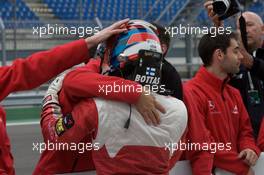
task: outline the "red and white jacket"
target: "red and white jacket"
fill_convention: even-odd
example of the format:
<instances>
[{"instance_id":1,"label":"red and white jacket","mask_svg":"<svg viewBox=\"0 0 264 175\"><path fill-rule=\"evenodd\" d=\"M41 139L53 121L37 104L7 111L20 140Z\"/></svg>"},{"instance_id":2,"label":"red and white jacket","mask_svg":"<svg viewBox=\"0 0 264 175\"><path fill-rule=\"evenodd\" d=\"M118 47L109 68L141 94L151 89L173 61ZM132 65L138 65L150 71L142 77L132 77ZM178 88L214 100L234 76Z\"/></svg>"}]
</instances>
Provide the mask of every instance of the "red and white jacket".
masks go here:
<instances>
[{"instance_id":1,"label":"red and white jacket","mask_svg":"<svg viewBox=\"0 0 264 175\"><path fill-rule=\"evenodd\" d=\"M263 117L262 122L259 134L258 139L258 144L262 152L264 152L264 119Z\"/></svg>"},{"instance_id":2,"label":"red and white jacket","mask_svg":"<svg viewBox=\"0 0 264 175\"><path fill-rule=\"evenodd\" d=\"M155 94L156 100L164 106L167 114L161 114L161 124L155 127L147 125L142 117L133 106L130 108L129 104L118 102L99 99L87 99L76 105L73 111L73 115L78 118L86 118L85 123L89 123L90 133L93 133L93 145L96 145L92 153L97 174L101 175L112 174L128 174L139 175L156 174L163 175L168 174L170 167L170 162L173 155L173 150L172 145L178 143L186 128L187 122L187 111L185 106L182 101L172 97L159 95ZM130 124L128 128L124 127L129 117L130 115Z\"/></svg>"},{"instance_id":3,"label":"red and white jacket","mask_svg":"<svg viewBox=\"0 0 264 175\"><path fill-rule=\"evenodd\" d=\"M45 108L42 114L41 124L43 136L46 143L48 142L78 143L82 142L83 143L88 144L93 142L92 138L96 138L96 134L98 119L98 110L92 97L101 97L109 100L122 101L121 106L136 103L140 95L140 91L122 91L118 93L114 92L110 92L107 94L99 88L107 85L111 86L118 85L129 85L135 88L139 86L136 82L122 79L118 77L99 75L99 70L100 60L96 59L91 59L89 63L86 66L78 68L67 75L64 80L62 89L59 95L60 104L62 107L64 118L66 114L71 113L74 123L74 125L69 129L65 129L65 132L59 136L55 131L58 120L58 114L55 114L52 106ZM46 174L65 173L85 171L94 170L95 168L91 152L93 151L85 150L83 154L76 151L53 151L45 150L42 154L39 162L34 172L35 175ZM168 166L165 162L167 168L169 169L175 165L180 155L176 150ZM81 101L86 104L82 105L75 106ZM112 103L119 104L118 102L113 102L107 101L107 105ZM130 112L125 109L126 113ZM106 105L106 101L102 102ZM98 167L97 163L96 170Z\"/></svg>"},{"instance_id":4,"label":"red and white jacket","mask_svg":"<svg viewBox=\"0 0 264 175\"><path fill-rule=\"evenodd\" d=\"M77 64L87 61L88 55L88 50L86 42L83 40L79 40L60 46L56 47L52 50L40 52L34 54L25 59L16 59L10 66L6 66L0 67L0 101L2 100L12 92L32 89L47 81L56 75L69 68ZM5 113L2 107L0 107L0 174L6 174L10 175L15 174L13 166L13 158L10 149L10 142L8 136L6 132L6 118Z\"/></svg>"},{"instance_id":5,"label":"red and white jacket","mask_svg":"<svg viewBox=\"0 0 264 175\"><path fill-rule=\"evenodd\" d=\"M238 158L238 153L247 148L254 150L258 156L261 153L255 143L249 117L242 100L239 91L227 84L227 80L221 80L211 73L207 71L205 67L201 67L195 77L184 85L184 100L187 107L189 116L188 131L188 138L192 143L196 143L202 145L205 143L208 145L215 145L208 149L197 149L188 152L194 175L209 175L214 167L220 168L234 173L238 175L243 175L247 174L249 167L243 160ZM215 153L213 153L215 148L217 148Z\"/></svg>"}]
</instances>

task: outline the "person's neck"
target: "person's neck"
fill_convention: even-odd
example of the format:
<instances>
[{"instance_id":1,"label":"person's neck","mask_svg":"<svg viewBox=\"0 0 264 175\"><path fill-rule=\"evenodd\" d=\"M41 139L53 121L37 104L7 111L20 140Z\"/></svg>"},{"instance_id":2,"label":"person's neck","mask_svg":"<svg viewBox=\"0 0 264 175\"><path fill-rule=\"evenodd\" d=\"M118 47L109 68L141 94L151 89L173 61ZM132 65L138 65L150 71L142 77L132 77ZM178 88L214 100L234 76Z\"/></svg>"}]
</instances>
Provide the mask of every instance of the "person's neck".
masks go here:
<instances>
[{"instance_id":1,"label":"person's neck","mask_svg":"<svg viewBox=\"0 0 264 175\"><path fill-rule=\"evenodd\" d=\"M228 76L226 72L222 71L220 68L216 68L212 66L208 66L210 67L204 67L208 70L207 71L213 74L217 77L222 80L226 79L227 77Z\"/></svg>"},{"instance_id":2,"label":"person's neck","mask_svg":"<svg viewBox=\"0 0 264 175\"><path fill-rule=\"evenodd\" d=\"M257 48L255 47L249 47L248 50L249 54L251 54L252 55L255 50L256 52Z\"/></svg>"},{"instance_id":3,"label":"person's neck","mask_svg":"<svg viewBox=\"0 0 264 175\"><path fill-rule=\"evenodd\" d=\"M248 46L249 53L251 54L259 48L262 48L264 44L264 41L260 42L259 42L253 46Z\"/></svg>"}]
</instances>

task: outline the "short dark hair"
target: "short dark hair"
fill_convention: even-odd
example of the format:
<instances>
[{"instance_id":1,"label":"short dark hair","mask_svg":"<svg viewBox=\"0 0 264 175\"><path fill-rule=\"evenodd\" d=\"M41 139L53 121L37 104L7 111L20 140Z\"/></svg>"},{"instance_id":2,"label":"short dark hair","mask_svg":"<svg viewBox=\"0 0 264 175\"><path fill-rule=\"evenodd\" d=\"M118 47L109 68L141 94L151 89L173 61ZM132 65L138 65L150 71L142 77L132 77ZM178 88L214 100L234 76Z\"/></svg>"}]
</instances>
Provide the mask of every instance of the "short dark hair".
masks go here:
<instances>
[{"instance_id":1,"label":"short dark hair","mask_svg":"<svg viewBox=\"0 0 264 175\"><path fill-rule=\"evenodd\" d=\"M217 34L215 35L211 34L207 34L202 37L199 43L198 48L198 52L203 62L204 66L210 66L212 62L212 56L213 54L216 49L221 49L225 54L227 49L230 45L231 38L237 40L236 34L234 33L224 33L222 34Z\"/></svg>"},{"instance_id":2,"label":"short dark hair","mask_svg":"<svg viewBox=\"0 0 264 175\"><path fill-rule=\"evenodd\" d=\"M161 44L163 44L167 45L168 49L170 46L170 36L169 32L166 32L166 29L162 26L159 24L152 22L151 24L155 26L156 27L158 32L158 36L160 40Z\"/></svg>"}]
</instances>

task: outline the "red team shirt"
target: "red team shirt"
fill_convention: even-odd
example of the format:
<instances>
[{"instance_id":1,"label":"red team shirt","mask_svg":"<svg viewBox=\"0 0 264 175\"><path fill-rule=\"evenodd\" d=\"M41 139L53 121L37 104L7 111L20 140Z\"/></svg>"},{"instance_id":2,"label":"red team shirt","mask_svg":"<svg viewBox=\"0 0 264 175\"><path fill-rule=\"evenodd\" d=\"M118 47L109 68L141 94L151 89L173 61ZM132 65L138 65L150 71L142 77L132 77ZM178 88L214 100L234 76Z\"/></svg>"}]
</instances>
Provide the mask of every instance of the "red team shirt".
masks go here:
<instances>
[{"instance_id":1,"label":"red team shirt","mask_svg":"<svg viewBox=\"0 0 264 175\"><path fill-rule=\"evenodd\" d=\"M87 60L88 56L88 51L86 42L83 40L79 40L74 42L60 46L56 47L50 51L46 51L37 53L30 56L26 59L17 59L13 62L11 66L4 66L0 68L0 100L3 100L9 93L17 91L26 90L34 88L47 81L56 75L65 70L75 65ZM6 118L5 113L2 107L0 107L0 174L8 174L10 175L15 174L13 166L13 158L11 154L10 147L10 142L8 136L6 132Z\"/></svg>"},{"instance_id":2,"label":"red team shirt","mask_svg":"<svg viewBox=\"0 0 264 175\"><path fill-rule=\"evenodd\" d=\"M189 151L189 157L193 170L193 175L209 175L214 166L240 175L248 174L249 166L240 159L238 157L239 152L247 148L249 148L255 151L258 156L260 152L255 143L251 126L248 114L243 104L239 91L227 84L227 81L221 80L209 72L202 66L195 77L184 85L185 103L187 107L189 116L188 132L189 138L193 143L201 143L199 144L208 143L208 144L215 143L223 143L225 146L225 150L222 145L214 154L209 151L200 149L201 150ZM231 150L229 145L231 142Z\"/></svg>"}]
</instances>

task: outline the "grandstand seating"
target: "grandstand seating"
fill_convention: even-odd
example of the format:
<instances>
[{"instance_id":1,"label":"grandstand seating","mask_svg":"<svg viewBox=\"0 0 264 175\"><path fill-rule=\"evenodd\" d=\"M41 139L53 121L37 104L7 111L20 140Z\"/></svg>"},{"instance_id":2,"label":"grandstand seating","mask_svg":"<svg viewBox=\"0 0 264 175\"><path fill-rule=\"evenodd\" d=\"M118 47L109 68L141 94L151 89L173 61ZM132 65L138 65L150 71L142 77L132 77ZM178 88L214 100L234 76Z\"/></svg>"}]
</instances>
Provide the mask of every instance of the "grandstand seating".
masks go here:
<instances>
[{"instance_id":1,"label":"grandstand seating","mask_svg":"<svg viewBox=\"0 0 264 175\"><path fill-rule=\"evenodd\" d=\"M264 3L262 1L262 3L259 1L253 4L249 7L249 11L251 11L255 12L261 16L263 20L264 16L264 10L263 12L264 7Z\"/></svg>"},{"instance_id":2,"label":"grandstand seating","mask_svg":"<svg viewBox=\"0 0 264 175\"><path fill-rule=\"evenodd\" d=\"M78 0L56 0L58 1L50 0L44 0L44 2L48 4L49 8L53 9L54 13L59 19L66 20L77 20L81 18L85 20L91 20L97 17L104 21L112 21L122 19L127 17L135 19L143 17L149 10L155 2L155 0L139 1L141 0L84 0L81 2ZM182 7L186 0L177 0L173 5L168 12L164 17L163 20L168 20ZM151 17L157 17L166 7L169 4L170 0L162 0L164 1L159 1L158 5L154 8L152 14L151 12ZM80 7L82 3L83 8ZM83 16L79 16L83 13Z\"/></svg>"},{"instance_id":3,"label":"grandstand seating","mask_svg":"<svg viewBox=\"0 0 264 175\"><path fill-rule=\"evenodd\" d=\"M16 13L16 18L19 20L38 20L38 18L26 5L22 0L16 0L17 4L15 5L17 6ZM5 20L10 20L14 18L14 14L13 12L14 8L14 4L9 1L5 0L0 0L0 11L1 17Z\"/></svg>"},{"instance_id":4,"label":"grandstand seating","mask_svg":"<svg viewBox=\"0 0 264 175\"><path fill-rule=\"evenodd\" d=\"M174 1L174 2L171 6L166 12L161 19L162 23L168 23L180 9L184 7L184 4L188 1L186 0L177 0L179 1ZM164 0L162 1L158 1L158 2L154 8L152 10L151 14L147 16L146 20L150 21L154 21L167 7L170 4L171 0ZM148 6L143 7L145 13L147 13L153 4L154 4L155 0L151 3L149 4L145 4Z\"/></svg>"},{"instance_id":5,"label":"grandstand seating","mask_svg":"<svg viewBox=\"0 0 264 175\"><path fill-rule=\"evenodd\" d=\"M82 19L85 21L90 20L90 21L97 17L102 21L114 21L128 17L132 19L136 19L145 17L146 20L151 21L155 20L166 8L171 1L172 0L164 0L160 1L152 0L143 0L145 1L137 0L43 0L42 2L48 6L52 11L57 18L61 20L78 20ZM23 0L16 0L17 4L16 16L18 20L34 20L38 21L39 19L34 12L33 13ZM175 0L171 7L167 9L166 13L161 18L161 23L167 24L174 16L184 5L189 0ZM9 0L0 0L0 14L4 21L12 20L14 17L14 3ZM264 4L259 1L248 8L264 17L263 8L264 8ZM205 11L202 11L197 18L197 22L203 25L207 25L209 20ZM152 10L148 13L150 9ZM157 4L154 6L152 5Z\"/></svg>"},{"instance_id":6,"label":"grandstand seating","mask_svg":"<svg viewBox=\"0 0 264 175\"><path fill-rule=\"evenodd\" d=\"M48 7L52 9L54 13L59 19L68 20L75 20L79 19L80 14L80 10L78 4L79 6L79 0L56 0L58 1L50 0L43 0L48 6Z\"/></svg>"},{"instance_id":7,"label":"grandstand seating","mask_svg":"<svg viewBox=\"0 0 264 175\"><path fill-rule=\"evenodd\" d=\"M3 19L6 26L6 28L12 28L14 27L14 23L7 22L13 20L15 15L14 14L14 7L15 7L14 3L11 2L7 0L0 0L0 15L2 19ZM29 8L22 0L16 0L16 17L17 21L29 21L38 20L38 18ZM16 25L20 28L30 27L32 25L27 25L29 24L22 22L24 23L19 23Z\"/></svg>"}]
</instances>

